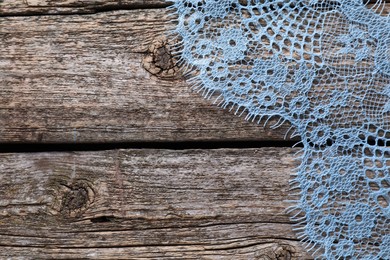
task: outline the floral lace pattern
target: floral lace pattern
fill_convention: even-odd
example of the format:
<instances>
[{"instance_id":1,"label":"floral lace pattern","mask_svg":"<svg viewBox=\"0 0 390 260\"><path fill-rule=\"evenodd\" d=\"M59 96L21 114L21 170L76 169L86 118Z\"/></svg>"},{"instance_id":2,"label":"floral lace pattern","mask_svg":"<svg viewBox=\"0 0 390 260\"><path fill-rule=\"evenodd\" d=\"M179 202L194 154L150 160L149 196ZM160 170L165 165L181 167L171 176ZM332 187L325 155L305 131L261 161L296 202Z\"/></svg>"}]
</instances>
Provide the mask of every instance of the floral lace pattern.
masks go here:
<instances>
[{"instance_id":1,"label":"floral lace pattern","mask_svg":"<svg viewBox=\"0 0 390 260\"><path fill-rule=\"evenodd\" d=\"M177 53L181 63L186 66L194 88L208 98L213 97L220 106L234 108L237 113L246 115L246 119L259 122L263 117L280 117L280 122L289 121L301 139L303 148L296 177L292 184L300 193L300 198L290 210L296 223L299 235L316 257L330 259L390 259L390 150L389 146L390 135L390 16L384 14L382 1L369 5L359 0L173 0L170 9L176 17L177 25L173 32L178 38Z\"/></svg>"}]
</instances>

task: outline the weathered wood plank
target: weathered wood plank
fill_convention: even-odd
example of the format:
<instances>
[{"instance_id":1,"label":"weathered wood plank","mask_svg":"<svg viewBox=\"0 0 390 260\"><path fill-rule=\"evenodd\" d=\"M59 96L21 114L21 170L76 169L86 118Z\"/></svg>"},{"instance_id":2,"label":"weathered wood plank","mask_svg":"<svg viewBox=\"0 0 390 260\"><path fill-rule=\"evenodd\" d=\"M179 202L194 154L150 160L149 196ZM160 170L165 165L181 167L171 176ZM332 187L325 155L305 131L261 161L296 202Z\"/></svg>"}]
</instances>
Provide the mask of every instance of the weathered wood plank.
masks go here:
<instances>
[{"instance_id":1,"label":"weathered wood plank","mask_svg":"<svg viewBox=\"0 0 390 260\"><path fill-rule=\"evenodd\" d=\"M92 1L70 0L0 0L0 15L21 15L44 14L78 14L95 13L100 11L126 9L160 8L169 5L169 2L162 0L123 0L119 1L115 0L96 0ZM375 3L375 0L371 0L370 3ZM384 2L390 2L390 0L385 0Z\"/></svg>"},{"instance_id":2,"label":"weathered wood plank","mask_svg":"<svg viewBox=\"0 0 390 260\"><path fill-rule=\"evenodd\" d=\"M203 100L199 95L190 92L190 88L178 74L169 60L171 56L166 52L166 45L158 39L174 26L170 23L165 9L122 11L102 13L93 15L10 17L1 17L0 36L0 98L1 110L0 142L127 142L150 141L258 140L283 140L289 126L287 125L275 130L269 130L235 117L230 113L212 106L210 101Z\"/></svg>"},{"instance_id":3,"label":"weathered wood plank","mask_svg":"<svg viewBox=\"0 0 390 260\"><path fill-rule=\"evenodd\" d=\"M30 255L36 259L47 258L61 259L71 257L109 259L218 259L304 259L309 258L292 231L292 224L283 210L289 205L288 184L289 176L296 164L292 158L297 149L273 148L262 149L172 150L118 150L95 152L16 154L0 154L0 169L2 176L0 189L0 258Z\"/></svg>"},{"instance_id":4,"label":"weathered wood plank","mask_svg":"<svg viewBox=\"0 0 390 260\"><path fill-rule=\"evenodd\" d=\"M158 8L170 5L169 3L163 0L106 0L83 1L81 0L4 0L0 2L0 15L23 15L46 14L80 14L95 13L99 11L125 9L135 9Z\"/></svg>"},{"instance_id":5,"label":"weathered wood plank","mask_svg":"<svg viewBox=\"0 0 390 260\"><path fill-rule=\"evenodd\" d=\"M257 125L248 122L212 105L197 94L192 92L182 78L174 79L174 69L167 63L158 63L159 59L171 58L164 51L165 46L158 38L173 26L168 20L166 9L151 10L118 11L92 15L9 17L1 17L0 36L1 40L0 45L0 142L119 142L152 141L225 140L283 140L287 125L277 130L264 129Z\"/></svg>"}]
</instances>

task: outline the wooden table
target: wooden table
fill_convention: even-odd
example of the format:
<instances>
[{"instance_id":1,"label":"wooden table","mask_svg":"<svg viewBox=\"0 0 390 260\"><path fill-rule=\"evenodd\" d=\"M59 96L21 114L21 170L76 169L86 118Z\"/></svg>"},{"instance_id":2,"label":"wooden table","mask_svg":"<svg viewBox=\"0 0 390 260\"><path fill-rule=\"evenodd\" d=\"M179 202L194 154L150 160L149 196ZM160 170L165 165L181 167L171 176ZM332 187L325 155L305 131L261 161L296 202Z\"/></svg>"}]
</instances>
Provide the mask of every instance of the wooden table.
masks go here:
<instances>
[{"instance_id":1,"label":"wooden table","mask_svg":"<svg viewBox=\"0 0 390 260\"><path fill-rule=\"evenodd\" d=\"M172 57L167 32L174 27L167 16L166 3L160 0L99 0L91 1L69 0L0 0L0 151L0 258L43 259L47 258L58 259L80 258L87 259L306 259L310 258L297 238L285 209L295 197L289 193L289 179L300 162L293 160L301 148L290 148L298 139L284 139L288 125L277 128L264 127L237 117L231 112L220 109L190 90Z\"/></svg>"}]
</instances>

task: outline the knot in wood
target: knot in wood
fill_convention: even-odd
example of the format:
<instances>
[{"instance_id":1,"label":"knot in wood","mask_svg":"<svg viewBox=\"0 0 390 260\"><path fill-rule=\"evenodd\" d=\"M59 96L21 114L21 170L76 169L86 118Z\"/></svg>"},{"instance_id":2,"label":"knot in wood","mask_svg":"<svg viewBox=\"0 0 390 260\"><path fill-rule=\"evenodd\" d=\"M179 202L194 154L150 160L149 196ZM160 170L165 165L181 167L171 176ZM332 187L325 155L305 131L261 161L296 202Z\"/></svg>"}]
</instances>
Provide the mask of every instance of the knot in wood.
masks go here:
<instances>
[{"instance_id":1,"label":"knot in wood","mask_svg":"<svg viewBox=\"0 0 390 260\"><path fill-rule=\"evenodd\" d=\"M83 188L82 188L79 187L75 189L70 191L65 195L64 200L64 207L69 209L70 210L76 210L81 208L86 204L88 200L88 196L87 191Z\"/></svg>"},{"instance_id":2,"label":"knot in wood","mask_svg":"<svg viewBox=\"0 0 390 260\"><path fill-rule=\"evenodd\" d=\"M155 40L150 46L146 55L143 60L143 67L150 73L160 78L177 78L179 73L179 69L176 65L176 61L170 50L169 44L167 39L163 38L159 38Z\"/></svg>"},{"instance_id":3,"label":"knot in wood","mask_svg":"<svg viewBox=\"0 0 390 260\"><path fill-rule=\"evenodd\" d=\"M174 67L173 66L172 58L166 46L162 46L158 48L157 48L155 52L156 54L154 57L154 61L155 65L163 70L168 70Z\"/></svg>"},{"instance_id":4,"label":"knot in wood","mask_svg":"<svg viewBox=\"0 0 390 260\"><path fill-rule=\"evenodd\" d=\"M275 250L275 256L277 260L291 260L295 251L293 247L289 245L283 245L279 247Z\"/></svg>"},{"instance_id":5,"label":"knot in wood","mask_svg":"<svg viewBox=\"0 0 390 260\"><path fill-rule=\"evenodd\" d=\"M94 199L94 193L91 187L84 183L77 183L73 185L62 185L65 187L62 199L61 207L60 212L67 215L71 217L79 217L90 205Z\"/></svg>"},{"instance_id":6,"label":"knot in wood","mask_svg":"<svg viewBox=\"0 0 390 260\"><path fill-rule=\"evenodd\" d=\"M289 260L294 259L294 254L296 251L293 246L287 245L277 245L277 246L268 251L268 250L264 253L259 256L258 259L263 260Z\"/></svg>"}]
</instances>

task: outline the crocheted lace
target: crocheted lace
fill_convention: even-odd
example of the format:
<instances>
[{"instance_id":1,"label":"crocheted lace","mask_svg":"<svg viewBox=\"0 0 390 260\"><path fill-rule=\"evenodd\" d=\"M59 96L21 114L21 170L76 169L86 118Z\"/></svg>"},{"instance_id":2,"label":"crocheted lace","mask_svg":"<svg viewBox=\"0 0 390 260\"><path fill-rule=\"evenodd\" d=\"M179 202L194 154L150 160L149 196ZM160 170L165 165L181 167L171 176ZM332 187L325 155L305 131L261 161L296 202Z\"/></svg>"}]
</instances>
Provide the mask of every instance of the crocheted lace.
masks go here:
<instances>
[{"instance_id":1,"label":"crocheted lace","mask_svg":"<svg viewBox=\"0 0 390 260\"><path fill-rule=\"evenodd\" d=\"M234 108L238 114L245 114L247 120L260 122L263 117L280 117L278 124L288 121L294 127L294 135L299 135L303 146L300 165L292 185L299 190L300 198L291 210L300 237L312 250L314 256L329 259L390 259L390 150L387 146L390 134L390 16L385 14L383 0L369 6L360 0L174 0L171 6L177 25L173 32L179 39L177 53L181 63L186 64L192 85L207 98L214 97L219 106Z\"/></svg>"}]
</instances>

